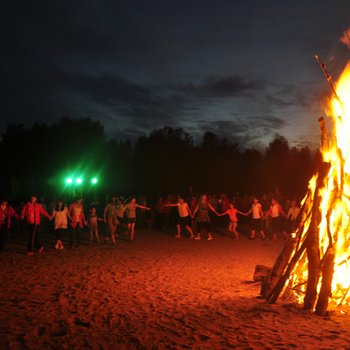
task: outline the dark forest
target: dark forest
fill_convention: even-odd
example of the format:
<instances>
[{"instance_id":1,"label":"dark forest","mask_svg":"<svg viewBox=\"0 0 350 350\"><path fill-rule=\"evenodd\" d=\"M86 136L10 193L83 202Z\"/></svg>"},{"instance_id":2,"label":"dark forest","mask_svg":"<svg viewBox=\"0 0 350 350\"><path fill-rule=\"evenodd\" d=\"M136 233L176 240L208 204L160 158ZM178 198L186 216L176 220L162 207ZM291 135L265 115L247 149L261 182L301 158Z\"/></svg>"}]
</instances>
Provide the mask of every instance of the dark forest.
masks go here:
<instances>
[{"instance_id":1,"label":"dark forest","mask_svg":"<svg viewBox=\"0 0 350 350\"><path fill-rule=\"evenodd\" d=\"M2 194L14 199L27 197L33 194L49 196L70 196L76 193L65 182L65 178L71 174L79 174L84 180L79 191L85 195L114 193L121 194L145 194L154 196L169 193L186 193L192 192L258 194L273 192L277 189L286 196L296 195L300 196L304 194L318 158L318 154L312 153L308 147L300 148L290 147L287 140L281 136L276 136L264 151L253 149L243 149L224 138L220 138L212 132L205 132L200 143L196 145L191 135L181 128L162 127L154 130L147 136L138 138L135 142L112 140L107 139L103 125L99 122L89 118L74 119L69 117L63 117L51 126L39 121L27 128L22 124L9 124L2 136L0 148ZM86 181L91 176L98 176L98 183L93 186Z\"/></svg>"}]
</instances>

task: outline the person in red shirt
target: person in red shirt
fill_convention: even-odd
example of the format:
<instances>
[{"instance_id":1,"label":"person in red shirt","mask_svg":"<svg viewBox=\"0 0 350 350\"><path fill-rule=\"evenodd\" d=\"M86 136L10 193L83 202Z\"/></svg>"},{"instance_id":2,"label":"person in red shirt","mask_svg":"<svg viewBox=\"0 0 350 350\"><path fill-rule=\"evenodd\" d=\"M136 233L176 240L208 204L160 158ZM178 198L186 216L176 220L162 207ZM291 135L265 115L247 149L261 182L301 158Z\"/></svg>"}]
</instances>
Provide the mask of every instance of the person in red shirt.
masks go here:
<instances>
[{"instance_id":1,"label":"person in red shirt","mask_svg":"<svg viewBox=\"0 0 350 350\"><path fill-rule=\"evenodd\" d=\"M238 221L237 214L245 215L246 216L247 214L242 212L235 208L234 204L230 202L229 207L225 212L224 212L218 215L221 216L228 215L230 220L229 224L228 225L228 230L233 233L235 239L237 240L239 237L239 235L237 231Z\"/></svg>"},{"instance_id":2,"label":"person in red shirt","mask_svg":"<svg viewBox=\"0 0 350 350\"><path fill-rule=\"evenodd\" d=\"M28 243L28 247L27 245L28 250L27 255L34 255L34 247L40 254L44 248L40 243L39 238L39 232L38 228L40 227L40 218L42 214L50 220L51 220L51 217L46 211L41 204L37 202L37 198L34 194L30 199L30 201L25 204L22 210L21 218L25 220L27 225Z\"/></svg>"},{"instance_id":3,"label":"person in red shirt","mask_svg":"<svg viewBox=\"0 0 350 350\"><path fill-rule=\"evenodd\" d=\"M7 199L3 199L1 202L0 211L0 253L4 250L7 240L11 225L11 218L15 217L18 221L19 217L16 212L12 207L8 205L8 203Z\"/></svg>"}]
</instances>

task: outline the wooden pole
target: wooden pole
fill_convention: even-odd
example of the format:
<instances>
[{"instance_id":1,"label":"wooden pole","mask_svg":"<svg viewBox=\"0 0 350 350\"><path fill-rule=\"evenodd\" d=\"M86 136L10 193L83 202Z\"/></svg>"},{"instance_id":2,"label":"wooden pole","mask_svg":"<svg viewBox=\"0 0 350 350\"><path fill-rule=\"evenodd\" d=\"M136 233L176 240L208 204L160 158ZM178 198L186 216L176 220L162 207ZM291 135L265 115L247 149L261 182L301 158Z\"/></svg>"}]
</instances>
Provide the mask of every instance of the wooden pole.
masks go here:
<instances>
[{"instance_id":1,"label":"wooden pole","mask_svg":"<svg viewBox=\"0 0 350 350\"><path fill-rule=\"evenodd\" d=\"M305 248L305 246L300 254L298 253L304 227L305 220L307 220L311 214L309 202L311 199L312 193L309 191L297 218L298 226L295 234L295 238L287 241L282 251L278 257L268 278L263 282L260 293L265 299L271 303L275 303L279 295L282 290L287 279L299 258L295 260L295 255L300 257ZM296 248L297 251L291 259L291 257ZM302 217L303 221L301 222Z\"/></svg>"},{"instance_id":2,"label":"wooden pole","mask_svg":"<svg viewBox=\"0 0 350 350\"><path fill-rule=\"evenodd\" d=\"M304 308L308 310L313 310L317 296L317 286L320 275L320 263L319 240L318 230L321 219L320 205L321 201L320 191L324 186L326 176L327 177L331 164L323 162L320 167L317 180L312 211L312 215L307 241L307 248L306 246L308 262L308 275L306 292L304 300Z\"/></svg>"},{"instance_id":3,"label":"wooden pole","mask_svg":"<svg viewBox=\"0 0 350 350\"><path fill-rule=\"evenodd\" d=\"M320 67L324 74L329 84L331 90L334 96L338 101L342 107L343 109L343 105L342 102L339 97L336 91L336 88L331 75L328 71L326 65L320 58L317 54L314 56L318 63L319 63Z\"/></svg>"},{"instance_id":4,"label":"wooden pole","mask_svg":"<svg viewBox=\"0 0 350 350\"><path fill-rule=\"evenodd\" d=\"M285 284L305 250L309 248L309 255L313 260L308 268L310 269L314 279L308 289L309 293L313 290L314 293L316 290L318 278L317 272L319 267L318 241L314 241L318 236L316 230L320 222L321 218L319 210L320 200L319 192L324 185L324 181L329 171L330 167L330 163L322 163L319 168L318 176L314 196L312 203L310 224L309 228L304 237L304 241L291 258L290 257L294 249L292 249L291 242L287 242L285 246L277 260L269 278L265 286L262 286L261 293L268 302L275 303L283 290L285 286ZM317 293L313 296L315 299L312 301L310 293L307 302L307 307L309 307L310 302L313 303L312 308L313 308L316 299ZM312 247L316 247L317 249L313 254L310 249ZM297 232L297 239L300 240L300 232ZM303 226L300 226L298 230L303 230ZM311 289L312 284L314 287L316 282L316 288Z\"/></svg>"},{"instance_id":5,"label":"wooden pole","mask_svg":"<svg viewBox=\"0 0 350 350\"><path fill-rule=\"evenodd\" d=\"M320 266L320 254L318 246L318 235L316 231L317 227L313 227L310 231L311 233L309 237L306 250L307 251L308 265L308 272L307 285L306 292L304 300L304 309L309 310L313 310L317 297L317 287L320 275L319 264Z\"/></svg>"},{"instance_id":6,"label":"wooden pole","mask_svg":"<svg viewBox=\"0 0 350 350\"><path fill-rule=\"evenodd\" d=\"M266 294L266 300L270 303L274 303L276 302L284 287L286 282L294 268L296 264L302 255L306 248L306 246L305 241L293 256L284 273L279 279L271 291L267 296Z\"/></svg>"},{"instance_id":7,"label":"wooden pole","mask_svg":"<svg viewBox=\"0 0 350 350\"><path fill-rule=\"evenodd\" d=\"M275 288L284 272L285 269L290 260L290 258L294 250L296 242L292 239L289 239L286 243L284 247L279 255L273 268L266 282L262 284L261 292L260 294L267 300L270 302L272 301L270 299L273 294Z\"/></svg>"},{"instance_id":8,"label":"wooden pole","mask_svg":"<svg viewBox=\"0 0 350 350\"><path fill-rule=\"evenodd\" d=\"M322 271L322 283L320 291L318 297L318 301L317 301L315 313L322 316L326 314L329 300L331 296L331 292L332 284L334 269L334 261L335 257L333 248L330 248L326 253L326 255L324 259L324 263Z\"/></svg>"}]
</instances>

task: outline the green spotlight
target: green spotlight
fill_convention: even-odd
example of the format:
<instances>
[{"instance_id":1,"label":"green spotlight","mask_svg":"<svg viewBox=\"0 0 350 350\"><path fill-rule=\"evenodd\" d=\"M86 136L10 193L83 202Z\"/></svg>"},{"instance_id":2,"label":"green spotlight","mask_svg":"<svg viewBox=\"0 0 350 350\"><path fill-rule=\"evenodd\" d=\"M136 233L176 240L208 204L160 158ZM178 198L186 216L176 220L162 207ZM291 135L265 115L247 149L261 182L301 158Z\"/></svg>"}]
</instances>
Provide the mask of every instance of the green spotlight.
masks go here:
<instances>
[{"instance_id":1,"label":"green spotlight","mask_svg":"<svg viewBox=\"0 0 350 350\"><path fill-rule=\"evenodd\" d=\"M98 179L95 177L93 177L91 180L91 184L95 185L96 183L97 185Z\"/></svg>"},{"instance_id":2,"label":"green spotlight","mask_svg":"<svg viewBox=\"0 0 350 350\"><path fill-rule=\"evenodd\" d=\"M73 183L73 179L70 177L69 177L65 179L65 183L68 185L71 185Z\"/></svg>"},{"instance_id":3,"label":"green spotlight","mask_svg":"<svg viewBox=\"0 0 350 350\"><path fill-rule=\"evenodd\" d=\"M82 184L83 181L81 177L77 177L79 178L76 178L75 183L78 185Z\"/></svg>"}]
</instances>

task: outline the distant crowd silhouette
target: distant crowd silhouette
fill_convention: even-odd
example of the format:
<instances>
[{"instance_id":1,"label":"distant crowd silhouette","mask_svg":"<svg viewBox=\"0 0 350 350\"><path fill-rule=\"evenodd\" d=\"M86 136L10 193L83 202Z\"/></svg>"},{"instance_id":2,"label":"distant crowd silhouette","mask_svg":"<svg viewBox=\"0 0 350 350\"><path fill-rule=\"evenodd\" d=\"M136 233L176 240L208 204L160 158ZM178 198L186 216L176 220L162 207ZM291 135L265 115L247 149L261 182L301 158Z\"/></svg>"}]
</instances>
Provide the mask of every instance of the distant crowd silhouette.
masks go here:
<instances>
[{"instance_id":1,"label":"distant crowd silhouette","mask_svg":"<svg viewBox=\"0 0 350 350\"><path fill-rule=\"evenodd\" d=\"M288 199L278 194L265 194L259 197L246 195L236 194L229 196L224 193L219 195L213 194L196 195L192 193L187 196L171 194L160 196L154 200L148 200L146 196L137 196L126 197L115 195L108 195L102 204L96 195L89 203L85 203L80 195L69 202L62 199L51 199L48 204L43 196L39 201L36 195L32 195L27 202L23 201L16 205L12 204L5 198L1 198L0 217L0 252L5 250L9 234L27 235L27 254L42 253L44 249L40 238L41 234L50 235L56 238L54 248L59 251L64 249L67 245L71 249L78 248L82 243L82 239L89 241L88 245L110 244L116 246L118 240L126 240L133 241L135 237L135 228L161 230L178 239L185 237L196 240L206 239L213 240L213 228L218 232L223 233L227 232L230 238L237 239L242 235L250 239L258 238L275 240L279 235L287 240L295 229L298 216L300 209L296 198Z\"/></svg>"}]
</instances>

